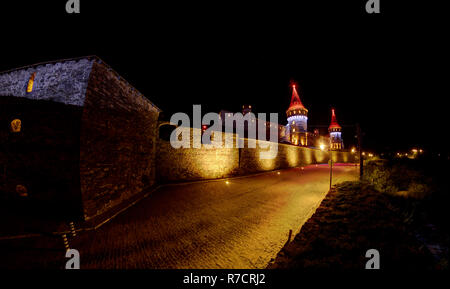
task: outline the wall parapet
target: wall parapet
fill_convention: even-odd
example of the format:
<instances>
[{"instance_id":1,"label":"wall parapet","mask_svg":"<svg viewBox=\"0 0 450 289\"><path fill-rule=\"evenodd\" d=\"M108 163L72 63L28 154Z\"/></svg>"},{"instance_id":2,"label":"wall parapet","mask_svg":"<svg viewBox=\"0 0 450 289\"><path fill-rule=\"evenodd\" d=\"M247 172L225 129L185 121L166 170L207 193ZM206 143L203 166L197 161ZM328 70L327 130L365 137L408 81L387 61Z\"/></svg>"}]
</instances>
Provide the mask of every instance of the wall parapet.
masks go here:
<instances>
[{"instance_id":1,"label":"wall parapet","mask_svg":"<svg viewBox=\"0 0 450 289\"><path fill-rule=\"evenodd\" d=\"M156 181L161 183L187 181L223 178L243 175L279 169L283 169L318 163L327 163L330 156L329 152L318 149L297 146L289 144L277 143L271 143L278 146L277 156L273 159L261 159L260 152L267 149L258 147L261 142L268 143L270 141L263 141L241 138L244 143L244 147L240 148L233 146L232 148L220 147L214 147L210 145L202 145L202 148L192 148L193 132L200 129L188 128L190 131L190 147L174 149L169 142L161 139L158 140L156 156ZM354 156L348 152L336 152L332 153L333 162L355 162ZM248 141L256 141L256 148L248 148ZM224 142L227 133L222 132L222 142ZM232 134L234 144L238 135Z\"/></svg>"}]
</instances>

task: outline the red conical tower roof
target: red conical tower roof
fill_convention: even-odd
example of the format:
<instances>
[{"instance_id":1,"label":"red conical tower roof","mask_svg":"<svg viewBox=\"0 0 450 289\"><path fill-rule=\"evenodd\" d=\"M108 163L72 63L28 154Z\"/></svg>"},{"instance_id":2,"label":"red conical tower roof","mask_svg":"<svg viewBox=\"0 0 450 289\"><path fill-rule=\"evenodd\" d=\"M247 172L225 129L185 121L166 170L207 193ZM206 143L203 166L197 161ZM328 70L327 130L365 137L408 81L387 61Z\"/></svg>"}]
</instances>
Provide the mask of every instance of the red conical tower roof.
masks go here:
<instances>
[{"instance_id":1,"label":"red conical tower roof","mask_svg":"<svg viewBox=\"0 0 450 289\"><path fill-rule=\"evenodd\" d=\"M332 108L332 112L331 123L329 127L329 130L333 128L336 128L341 129L341 127L338 123L336 117L334 108Z\"/></svg>"},{"instance_id":2,"label":"red conical tower roof","mask_svg":"<svg viewBox=\"0 0 450 289\"><path fill-rule=\"evenodd\" d=\"M302 109L307 111L307 110L302 103L299 96L297 91L296 88L295 84L291 86L293 87L292 93L291 102L289 107L288 110Z\"/></svg>"}]
</instances>

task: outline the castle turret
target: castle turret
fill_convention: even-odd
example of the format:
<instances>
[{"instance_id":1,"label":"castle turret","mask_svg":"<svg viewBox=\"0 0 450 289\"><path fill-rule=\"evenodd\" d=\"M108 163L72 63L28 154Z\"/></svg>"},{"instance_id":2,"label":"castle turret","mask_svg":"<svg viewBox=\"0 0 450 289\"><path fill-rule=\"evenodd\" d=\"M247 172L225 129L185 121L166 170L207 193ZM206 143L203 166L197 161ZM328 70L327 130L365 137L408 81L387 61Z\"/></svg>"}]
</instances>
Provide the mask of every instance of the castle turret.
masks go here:
<instances>
[{"instance_id":1,"label":"castle turret","mask_svg":"<svg viewBox=\"0 0 450 289\"><path fill-rule=\"evenodd\" d=\"M336 117L334 108L332 108L332 112L331 121L330 125L328 129L330 136L330 149L335 150L340 150L344 148L341 131L342 129L340 125L338 123Z\"/></svg>"},{"instance_id":2,"label":"castle turret","mask_svg":"<svg viewBox=\"0 0 450 289\"><path fill-rule=\"evenodd\" d=\"M304 106L301 101L296 88L295 83L292 87L292 94L290 106L286 112L287 118L288 123L286 128L286 132L289 136L289 141L296 145L308 146L307 134L307 130L308 110Z\"/></svg>"}]
</instances>

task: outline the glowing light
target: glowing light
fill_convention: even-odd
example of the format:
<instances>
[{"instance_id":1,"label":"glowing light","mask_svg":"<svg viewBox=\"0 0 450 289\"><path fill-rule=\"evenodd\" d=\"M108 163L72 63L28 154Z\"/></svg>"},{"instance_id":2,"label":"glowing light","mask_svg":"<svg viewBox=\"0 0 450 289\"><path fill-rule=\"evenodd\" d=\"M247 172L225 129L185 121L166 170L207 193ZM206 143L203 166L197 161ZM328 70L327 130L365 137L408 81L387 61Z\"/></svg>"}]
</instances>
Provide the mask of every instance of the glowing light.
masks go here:
<instances>
[{"instance_id":1,"label":"glowing light","mask_svg":"<svg viewBox=\"0 0 450 289\"><path fill-rule=\"evenodd\" d=\"M365 152L362 152L362 155L365 156Z\"/></svg>"},{"instance_id":2,"label":"glowing light","mask_svg":"<svg viewBox=\"0 0 450 289\"><path fill-rule=\"evenodd\" d=\"M368 155L369 157L373 157L373 154L369 153Z\"/></svg>"},{"instance_id":3,"label":"glowing light","mask_svg":"<svg viewBox=\"0 0 450 289\"><path fill-rule=\"evenodd\" d=\"M280 175L280 172L277 172L278 175Z\"/></svg>"},{"instance_id":4,"label":"glowing light","mask_svg":"<svg viewBox=\"0 0 450 289\"><path fill-rule=\"evenodd\" d=\"M35 71L30 77L30 79L29 79L26 92L29 93L31 93L33 89L34 81L36 73Z\"/></svg>"},{"instance_id":5,"label":"glowing light","mask_svg":"<svg viewBox=\"0 0 450 289\"><path fill-rule=\"evenodd\" d=\"M319 146L321 150L325 150L325 145L324 144L320 144Z\"/></svg>"},{"instance_id":6,"label":"glowing light","mask_svg":"<svg viewBox=\"0 0 450 289\"><path fill-rule=\"evenodd\" d=\"M11 122L10 127L12 132L17 133L21 131L21 120L19 119L15 119Z\"/></svg>"},{"instance_id":7,"label":"glowing light","mask_svg":"<svg viewBox=\"0 0 450 289\"><path fill-rule=\"evenodd\" d=\"M16 188L16 193L21 197L27 197L28 195L28 191L26 187L22 185L17 185Z\"/></svg>"},{"instance_id":8,"label":"glowing light","mask_svg":"<svg viewBox=\"0 0 450 289\"><path fill-rule=\"evenodd\" d=\"M419 151L416 149L412 149L412 151L413 153L417 153Z\"/></svg>"},{"instance_id":9,"label":"glowing light","mask_svg":"<svg viewBox=\"0 0 450 289\"><path fill-rule=\"evenodd\" d=\"M230 182L228 180L224 182L227 184L227 186Z\"/></svg>"},{"instance_id":10,"label":"glowing light","mask_svg":"<svg viewBox=\"0 0 450 289\"><path fill-rule=\"evenodd\" d=\"M421 149L418 151L421 153L423 153L423 150Z\"/></svg>"}]
</instances>

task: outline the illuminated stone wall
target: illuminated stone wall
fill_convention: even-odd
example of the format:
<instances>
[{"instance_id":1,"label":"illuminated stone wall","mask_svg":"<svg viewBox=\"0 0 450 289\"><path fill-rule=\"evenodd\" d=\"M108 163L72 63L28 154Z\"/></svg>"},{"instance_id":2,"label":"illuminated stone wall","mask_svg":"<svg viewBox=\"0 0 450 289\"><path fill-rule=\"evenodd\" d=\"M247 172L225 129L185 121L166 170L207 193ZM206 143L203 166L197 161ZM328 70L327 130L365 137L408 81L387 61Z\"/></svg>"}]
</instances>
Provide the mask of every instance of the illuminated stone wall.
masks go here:
<instances>
[{"instance_id":1,"label":"illuminated stone wall","mask_svg":"<svg viewBox=\"0 0 450 289\"><path fill-rule=\"evenodd\" d=\"M190 132L190 144L191 148L182 148L176 149L172 147L169 141L159 140L156 157L157 168L157 180L160 182L173 182L191 180L209 179L220 178L238 174L239 152L236 148L204 148L200 149L192 148L193 144L193 132L196 129L188 128L185 129ZM223 133L223 142L227 134ZM234 139L234 135L230 136Z\"/></svg>"},{"instance_id":2,"label":"illuminated stone wall","mask_svg":"<svg viewBox=\"0 0 450 289\"><path fill-rule=\"evenodd\" d=\"M191 135L191 148L184 148L174 149L168 141L160 140L157 149L157 182L172 182L211 179L235 176L267 171L278 169L288 168L317 163L327 163L329 159L329 152L286 144L278 144L278 152L276 158L272 159L260 159L260 152L268 149L261 149L257 144L256 148L248 148L248 140L244 139L245 148L204 148L200 149L192 148L192 132ZM346 152L333 152L333 162L354 162L353 154ZM225 133L221 141L225 141ZM231 135L234 140L235 135Z\"/></svg>"},{"instance_id":3,"label":"illuminated stone wall","mask_svg":"<svg viewBox=\"0 0 450 289\"><path fill-rule=\"evenodd\" d=\"M261 148L249 148L245 139L244 148L197 148L174 149L169 142L159 139L157 125L160 110L96 56L80 59L34 65L0 74L1 128L0 174L1 179L0 192L17 196L16 185L22 185L27 188L31 199L57 205L67 217L76 215L86 220L90 219L131 202L152 186L159 183L222 178L328 161L328 152L279 143L277 158L265 160L260 158ZM10 122L16 118L22 120L22 132L15 134L7 129ZM350 153L337 152L332 154L336 162L352 162ZM27 93L28 80L36 72L32 91ZM234 139L235 135L221 133L223 142L227 136Z\"/></svg>"}]
</instances>

